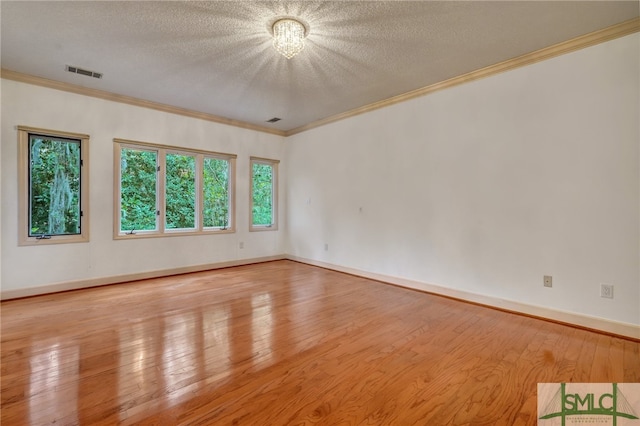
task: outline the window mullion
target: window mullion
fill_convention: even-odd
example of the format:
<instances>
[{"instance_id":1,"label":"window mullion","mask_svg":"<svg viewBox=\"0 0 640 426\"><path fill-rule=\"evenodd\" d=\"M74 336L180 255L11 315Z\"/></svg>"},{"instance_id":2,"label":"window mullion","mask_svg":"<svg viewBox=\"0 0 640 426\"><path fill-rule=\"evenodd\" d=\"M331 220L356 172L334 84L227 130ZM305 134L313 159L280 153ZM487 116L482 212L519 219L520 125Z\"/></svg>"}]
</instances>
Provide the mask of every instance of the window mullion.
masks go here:
<instances>
[{"instance_id":1,"label":"window mullion","mask_svg":"<svg viewBox=\"0 0 640 426\"><path fill-rule=\"evenodd\" d=\"M158 158L157 193L156 210L157 214L156 218L157 222L157 228L160 233L165 233L166 213L166 193L165 195L166 187L166 149L158 149Z\"/></svg>"},{"instance_id":2,"label":"window mullion","mask_svg":"<svg viewBox=\"0 0 640 426\"><path fill-rule=\"evenodd\" d=\"M194 209L195 209L195 213L196 227L197 231L202 232L204 229L204 221L203 217L204 207L204 184L203 180L204 166L204 155L200 154L196 154L195 175L195 179L196 197Z\"/></svg>"},{"instance_id":3,"label":"window mullion","mask_svg":"<svg viewBox=\"0 0 640 426\"><path fill-rule=\"evenodd\" d=\"M236 225L235 219L236 205L235 183L236 169L236 163L235 158L229 158L228 161L229 163L228 172L227 193L229 194L228 203L228 225L229 229L235 229Z\"/></svg>"}]
</instances>

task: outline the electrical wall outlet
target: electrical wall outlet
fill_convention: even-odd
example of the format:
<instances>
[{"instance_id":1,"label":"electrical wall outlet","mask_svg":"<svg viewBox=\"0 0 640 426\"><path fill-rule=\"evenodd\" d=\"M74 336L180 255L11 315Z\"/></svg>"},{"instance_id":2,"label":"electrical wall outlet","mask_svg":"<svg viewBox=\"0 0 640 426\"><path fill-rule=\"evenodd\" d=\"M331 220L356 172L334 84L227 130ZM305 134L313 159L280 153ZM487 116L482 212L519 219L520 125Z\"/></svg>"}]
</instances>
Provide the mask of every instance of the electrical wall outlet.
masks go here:
<instances>
[{"instance_id":1,"label":"electrical wall outlet","mask_svg":"<svg viewBox=\"0 0 640 426\"><path fill-rule=\"evenodd\" d=\"M600 291L600 297L605 298L613 299L614 297L614 286L611 284L601 284Z\"/></svg>"},{"instance_id":2,"label":"electrical wall outlet","mask_svg":"<svg viewBox=\"0 0 640 426\"><path fill-rule=\"evenodd\" d=\"M328 251L328 243L325 243L324 246L324 250L327 251Z\"/></svg>"},{"instance_id":3,"label":"electrical wall outlet","mask_svg":"<svg viewBox=\"0 0 640 426\"><path fill-rule=\"evenodd\" d=\"M546 287L552 287L552 276L546 276L546 274L543 278L543 285Z\"/></svg>"},{"instance_id":4,"label":"electrical wall outlet","mask_svg":"<svg viewBox=\"0 0 640 426\"><path fill-rule=\"evenodd\" d=\"M239 242L239 248L242 249L244 248L244 242Z\"/></svg>"}]
</instances>

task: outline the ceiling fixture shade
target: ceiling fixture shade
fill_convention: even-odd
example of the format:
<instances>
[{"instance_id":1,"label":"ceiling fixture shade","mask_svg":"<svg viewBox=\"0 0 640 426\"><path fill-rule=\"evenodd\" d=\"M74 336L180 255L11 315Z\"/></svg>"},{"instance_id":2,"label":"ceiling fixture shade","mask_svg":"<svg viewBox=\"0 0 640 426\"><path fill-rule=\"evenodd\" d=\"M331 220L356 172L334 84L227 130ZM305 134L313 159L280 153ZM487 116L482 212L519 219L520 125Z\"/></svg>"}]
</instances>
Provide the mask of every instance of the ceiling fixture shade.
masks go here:
<instances>
[{"instance_id":1,"label":"ceiling fixture shade","mask_svg":"<svg viewBox=\"0 0 640 426\"><path fill-rule=\"evenodd\" d=\"M304 49L304 41L306 34L306 27L300 22L290 18L277 20L273 25L273 45L276 50L288 59L290 59Z\"/></svg>"}]
</instances>

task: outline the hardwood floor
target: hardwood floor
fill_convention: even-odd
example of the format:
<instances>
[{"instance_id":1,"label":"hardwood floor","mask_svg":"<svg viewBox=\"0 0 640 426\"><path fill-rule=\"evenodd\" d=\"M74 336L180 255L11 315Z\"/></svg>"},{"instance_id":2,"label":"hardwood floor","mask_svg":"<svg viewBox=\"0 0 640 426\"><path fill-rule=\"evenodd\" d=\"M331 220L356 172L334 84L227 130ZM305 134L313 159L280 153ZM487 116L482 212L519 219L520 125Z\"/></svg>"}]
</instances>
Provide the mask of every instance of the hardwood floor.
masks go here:
<instances>
[{"instance_id":1,"label":"hardwood floor","mask_svg":"<svg viewBox=\"0 0 640 426\"><path fill-rule=\"evenodd\" d=\"M640 343L468 304L289 261L267 263L2 302L1 415L2 425L91 424L220 425L288 425L309 424L332 425L536 425L538 382L640 382Z\"/></svg>"}]
</instances>

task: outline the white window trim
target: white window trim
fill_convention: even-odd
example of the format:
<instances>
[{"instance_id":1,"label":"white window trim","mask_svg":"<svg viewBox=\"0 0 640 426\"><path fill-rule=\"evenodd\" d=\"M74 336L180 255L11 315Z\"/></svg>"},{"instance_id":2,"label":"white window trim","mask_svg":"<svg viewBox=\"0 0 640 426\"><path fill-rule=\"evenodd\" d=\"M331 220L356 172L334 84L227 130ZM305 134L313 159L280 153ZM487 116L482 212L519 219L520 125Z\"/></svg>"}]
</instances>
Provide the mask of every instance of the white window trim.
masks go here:
<instances>
[{"instance_id":1,"label":"white window trim","mask_svg":"<svg viewBox=\"0 0 640 426\"><path fill-rule=\"evenodd\" d=\"M62 131L36 128L25 126L17 126L19 149L18 162L19 177L18 186L18 207L19 211L18 224L18 244L22 246L88 242L90 225L89 218L89 135ZM29 236L29 178L29 134L36 134L46 136L80 140L81 161L80 206L80 234L74 235L54 235L47 239Z\"/></svg>"},{"instance_id":2,"label":"white window trim","mask_svg":"<svg viewBox=\"0 0 640 426\"><path fill-rule=\"evenodd\" d=\"M169 234L176 233L185 234L183 233L191 234L197 232L202 228L198 225L201 223L202 211L201 197L202 187L201 183L202 179L198 177L202 171L202 156L184 149L165 149L160 151L162 152L161 159L159 157L160 172L162 183L162 192L158 195L161 200L161 204L160 215L163 232ZM167 180L166 169L166 155L181 155L194 157L195 195L194 218L194 227L190 228L166 228L166 184Z\"/></svg>"},{"instance_id":3,"label":"white window trim","mask_svg":"<svg viewBox=\"0 0 640 426\"><path fill-rule=\"evenodd\" d=\"M228 225L226 228L215 226L204 226L204 214L199 214L199 228L206 232L213 232L224 233L235 232L236 227L235 212L235 193L236 189L235 182L235 177L236 157L230 158L225 154L223 155L215 153L205 153L200 161L197 161L197 172L199 176L202 176L204 169L204 159L214 159L225 160L229 162L229 174L230 176L228 184L229 202ZM204 206L204 191L202 187L197 193L198 201L197 199L198 205L202 206L200 212L202 213ZM198 184L202 185L202 181Z\"/></svg>"},{"instance_id":4,"label":"white window trim","mask_svg":"<svg viewBox=\"0 0 640 426\"><path fill-rule=\"evenodd\" d=\"M163 232L164 221L162 220L161 215L156 215L156 228L152 230L144 230L120 231L121 206L120 188L121 178L121 153L122 149L127 149L156 152L156 167L162 167L160 163L160 149L157 147L146 145L123 143L118 143L114 145L114 236L127 238L156 236L156 234ZM164 200L164 184L161 180L158 172L156 172L156 203L155 210L161 212L160 205Z\"/></svg>"},{"instance_id":5,"label":"white window trim","mask_svg":"<svg viewBox=\"0 0 640 426\"><path fill-rule=\"evenodd\" d=\"M121 139L115 138L114 143L114 205L113 238L118 240L123 239L154 238L171 236L204 235L235 233L236 229L235 222L235 193L236 161L237 155L165 145ZM152 150L158 153L158 163L159 169L157 180L156 210L161 213L156 216L157 226L156 230L136 231L132 234L120 229L121 200L120 195L120 157L122 148ZM166 168L165 154L178 154L195 156L196 162L196 204L195 208L196 222L196 228L166 229L166 202L165 198ZM229 224L227 228L203 226L203 201L202 175L204 158L215 158L229 161Z\"/></svg>"},{"instance_id":6,"label":"white window trim","mask_svg":"<svg viewBox=\"0 0 640 426\"><path fill-rule=\"evenodd\" d=\"M278 209L279 200L278 196L279 176L278 166L280 161L278 160L256 157L250 157L250 163L249 172L250 176L249 187L249 232L264 231L277 231L278 227L279 207ZM272 215L272 224L268 225L253 225L253 164L261 164L273 166L272 198L273 196L272 204L273 208Z\"/></svg>"}]
</instances>

